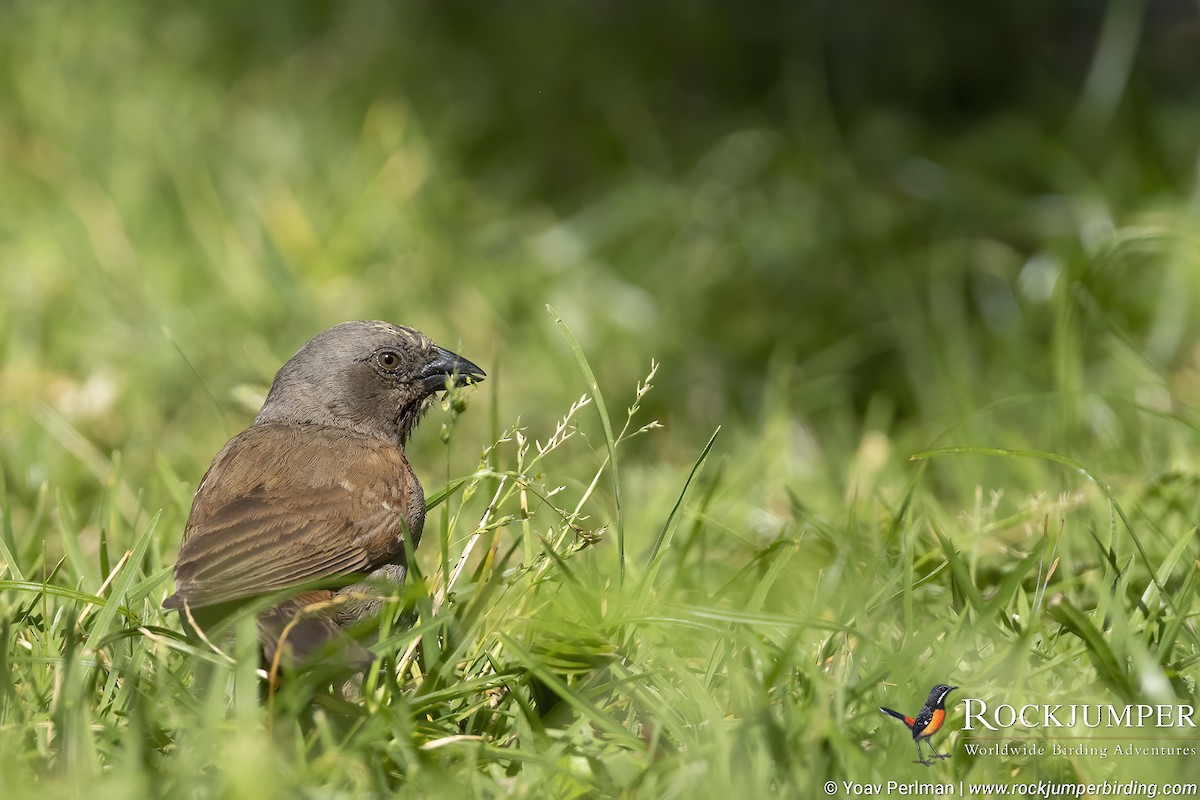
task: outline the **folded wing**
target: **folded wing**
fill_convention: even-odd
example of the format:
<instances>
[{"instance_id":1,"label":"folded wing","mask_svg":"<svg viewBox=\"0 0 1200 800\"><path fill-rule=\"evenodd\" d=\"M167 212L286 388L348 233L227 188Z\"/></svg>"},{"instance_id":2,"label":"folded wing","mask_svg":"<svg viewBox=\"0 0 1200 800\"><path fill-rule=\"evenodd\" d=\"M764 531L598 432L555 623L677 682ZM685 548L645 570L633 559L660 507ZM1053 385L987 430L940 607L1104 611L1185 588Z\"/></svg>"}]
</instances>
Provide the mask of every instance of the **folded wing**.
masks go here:
<instances>
[{"instance_id":1,"label":"folded wing","mask_svg":"<svg viewBox=\"0 0 1200 800\"><path fill-rule=\"evenodd\" d=\"M232 440L215 458L195 497L175 571L176 592L163 603L169 608L210 606L339 577L356 575L404 559L404 536L415 548L423 521L425 499L401 450L391 443L340 429L273 424L254 426Z\"/></svg>"}]
</instances>

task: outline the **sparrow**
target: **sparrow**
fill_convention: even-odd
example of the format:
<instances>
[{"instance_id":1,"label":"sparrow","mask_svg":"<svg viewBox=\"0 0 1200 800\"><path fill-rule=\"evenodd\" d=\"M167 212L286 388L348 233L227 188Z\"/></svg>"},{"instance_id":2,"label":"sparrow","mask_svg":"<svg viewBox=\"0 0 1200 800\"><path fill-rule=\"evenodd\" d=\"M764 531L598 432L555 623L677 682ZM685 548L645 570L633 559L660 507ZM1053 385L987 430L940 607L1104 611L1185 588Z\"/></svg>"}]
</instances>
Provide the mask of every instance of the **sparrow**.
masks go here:
<instances>
[{"instance_id":1,"label":"sparrow","mask_svg":"<svg viewBox=\"0 0 1200 800\"><path fill-rule=\"evenodd\" d=\"M332 657L361 672L374 657L343 630L379 614L386 594L379 585L402 584L407 573L407 554L419 545L426 511L423 489L406 456L404 446L438 391L483 381L485 371L410 328L379 321L356 321L339 324L313 337L281 367L253 424L228 442L215 456L194 497L174 571L176 591L163 602L164 608L179 610L186 625L207 629L256 597L296 589L296 593L257 615L257 626L267 664L282 663L290 669Z\"/></svg>"}]
</instances>

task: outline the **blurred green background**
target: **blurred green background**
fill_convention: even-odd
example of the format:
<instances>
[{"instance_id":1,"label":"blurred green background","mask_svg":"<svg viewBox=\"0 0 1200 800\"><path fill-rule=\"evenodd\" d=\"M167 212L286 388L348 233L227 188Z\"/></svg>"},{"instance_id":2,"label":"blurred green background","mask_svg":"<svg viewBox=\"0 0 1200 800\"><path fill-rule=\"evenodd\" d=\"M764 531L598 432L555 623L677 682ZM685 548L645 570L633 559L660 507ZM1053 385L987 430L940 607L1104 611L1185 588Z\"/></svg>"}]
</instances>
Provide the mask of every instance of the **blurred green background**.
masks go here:
<instances>
[{"instance_id":1,"label":"blurred green background","mask_svg":"<svg viewBox=\"0 0 1200 800\"><path fill-rule=\"evenodd\" d=\"M68 413L100 448L173 450L201 436L221 437L165 327L222 404L234 385L266 383L277 363L312 333L344 318L379 317L415 325L498 371L504 415L537 416L574 392L559 377L567 362L542 307L553 302L594 355L603 382L632 381L652 355L663 361L661 414L684 429L754 418L771 379L789 383L797 416L861 412L879 395L901 416L960 411L1000 394L1054 385L1053 361L1010 345L1046 342L1048 295L1068 280L1119 320L1164 370L1191 363L1192 321L1200 31L1194 2L961 3L928 1L900 8L891 3L423 3L5 3L0 31L0 261L3 269L4 467L29 485L53 469L53 454L15 461L29 405L42 400ZM1159 319L1161 295L1170 292L1174 318ZM944 324L965 338L944 341Z\"/></svg>"},{"instance_id":2,"label":"blurred green background","mask_svg":"<svg viewBox=\"0 0 1200 800\"><path fill-rule=\"evenodd\" d=\"M1177 2L839 3L688 2L379 3L5 3L0 21L0 355L3 359L3 467L27 491L56 470L58 457L41 430L25 425L31 404L49 403L101 450L160 451L173 461L211 451L251 413L252 399L230 407L224 431L214 425L196 374L224 408L236 386L263 387L280 361L313 333L341 319L375 317L412 324L485 365L498 377L501 418L554 416L578 388L563 377L571 363L542 307L554 303L594 358L603 385L631 384L652 356L663 362L656 411L691 447L718 422L756 423L768 386L782 384L796 418L852 427L877 399L890 419L954 417L1007 394L1063 387L1051 352L1056 290L1087 294L1082 308L1116 321L1161 372L1194 367L1199 30L1195 3ZM1082 328L1079 348L1099 347L1105 324ZM1104 373L1074 377L1078 387L1104 383Z\"/></svg>"},{"instance_id":3,"label":"blurred green background","mask_svg":"<svg viewBox=\"0 0 1200 800\"><path fill-rule=\"evenodd\" d=\"M652 357L663 363L648 408L669 430L633 444L647 468L689 464L718 423L735 437L718 452L779 463L753 507L824 486L841 498L869 432L885 434L884 459L903 475L905 456L936 441L1095 452L1102 466L1137 473L1127 405L1178 411L1200 398L1196 303L1200 296L1197 214L1200 24L1194 2L894 3L578 2L480 3L6 3L0 13L0 463L26 522L43 483L81 499L96 495L110 453L121 452L129 475L153 476L157 462L191 486L221 443L250 420L277 366L312 334L343 319L380 318L413 325L486 367L488 411L465 416L463 442L484 442L514 420L545 427L583 390L572 357L544 308L552 303L573 330L610 393L630 392ZM446 474L470 470L477 452L455 447ZM441 446L429 432L414 443L419 463Z\"/></svg>"},{"instance_id":4,"label":"blurred green background","mask_svg":"<svg viewBox=\"0 0 1200 800\"><path fill-rule=\"evenodd\" d=\"M1001 681L1027 662L1049 691L1095 692L1060 619L1046 621L1056 659L1045 667L998 603L975 643L955 651L928 643L942 628L975 637L964 599L1032 583L1028 565L1006 582L1040 533L1070 522L1055 586L1105 626L1105 577L1136 618L1149 574L1193 561L1200 388L1200 6L1184 0L829 2L630 1L165 3L10 0L0 3L0 465L4 524L28 576L53 567L63 547L80 546L59 581L96 592L101 530L119 554L157 509L165 512L143 569L151 577L171 562L194 487L219 446L252 419L276 368L310 336L339 321L372 317L415 326L489 371L446 447L437 431L450 417L435 409L409 447L428 490L475 469L482 449L517 419L542 439L585 388L575 358L545 308L552 304L583 345L618 427L639 379L662 363L637 424L657 417L666 429L633 439L620 458L633 565L641 565L708 436L724 426L685 518L692 529L661 597L861 626L862 645L806 628L778 648L799 665L795 685L748 678L766 709L787 705L778 728L750 689L699 714L728 738L729 785L741 784L742 745L764 760L758 785L777 787L780 758L756 742L807 742L861 765L879 723L873 702L886 674L907 692L933 674ZM917 475L908 455L945 444L1049 451L1085 464L1125 500L1154 557L1136 559L1103 494L1062 464L1030 459L940 459ZM586 487L605 451L591 408L578 415L586 431L544 481ZM57 763L30 723L13 749L20 764ZM1195 687L1196 658L1162 647L1163 675ZM189 709L148 696L170 732L197 727ZM588 530L611 523L613 499L600 481ZM689 630L658 649L680 657L709 645ZM25 660L58 669L59 642L50 634ZM684 713L663 740L708 733ZM654 653L655 636L633 623L620 635ZM147 585L142 611L152 620L166 586ZM971 570L950 576L957 546L967 548ZM606 540L593 567L611 575L612 547ZM113 742L126 731L123 711L108 715ZM587 627L551 602L573 636ZM182 670L188 661L165 649L155 657ZM58 709L48 689L30 708ZM720 699L725 671L710 668Z\"/></svg>"}]
</instances>

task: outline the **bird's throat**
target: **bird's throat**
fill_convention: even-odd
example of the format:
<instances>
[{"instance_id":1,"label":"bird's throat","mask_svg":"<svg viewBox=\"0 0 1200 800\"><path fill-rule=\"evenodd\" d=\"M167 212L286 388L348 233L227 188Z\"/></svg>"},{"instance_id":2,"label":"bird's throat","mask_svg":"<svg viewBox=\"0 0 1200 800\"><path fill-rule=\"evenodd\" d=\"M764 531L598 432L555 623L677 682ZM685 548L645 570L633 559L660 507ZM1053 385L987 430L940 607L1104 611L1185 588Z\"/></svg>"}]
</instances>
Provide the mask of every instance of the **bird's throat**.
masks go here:
<instances>
[{"instance_id":1,"label":"bird's throat","mask_svg":"<svg viewBox=\"0 0 1200 800\"><path fill-rule=\"evenodd\" d=\"M402 447L406 444L412 433L433 402L433 396L431 395L401 407L395 419L395 431L397 440Z\"/></svg>"}]
</instances>

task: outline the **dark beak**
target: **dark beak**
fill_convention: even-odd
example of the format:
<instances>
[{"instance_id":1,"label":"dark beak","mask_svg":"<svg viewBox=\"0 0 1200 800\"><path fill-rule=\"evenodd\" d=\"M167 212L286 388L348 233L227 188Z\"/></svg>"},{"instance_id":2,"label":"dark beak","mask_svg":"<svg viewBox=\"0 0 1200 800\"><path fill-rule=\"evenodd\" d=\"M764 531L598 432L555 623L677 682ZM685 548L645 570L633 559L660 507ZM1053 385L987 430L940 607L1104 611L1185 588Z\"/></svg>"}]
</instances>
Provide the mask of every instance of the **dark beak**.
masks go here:
<instances>
[{"instance_id":1,"label":"dark beak","mask_svg":"<svg viewBox=\"0 0 1200 800\"><path fill-rule=\"evenodd\" d=\"M476 365L456 354L443 348L434 346L432 350L432 357L420 375L422 385L427 391L435 392L446 388L448 377L454 386L461 386L480 382L485 379L486 373Z\"/></svg>"}]
</instances>

